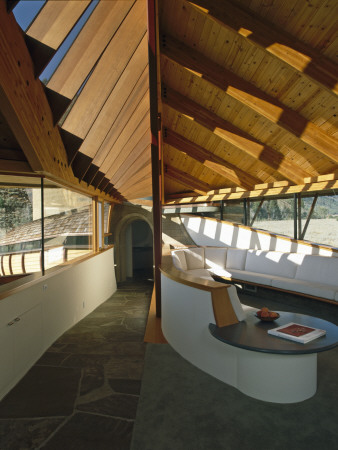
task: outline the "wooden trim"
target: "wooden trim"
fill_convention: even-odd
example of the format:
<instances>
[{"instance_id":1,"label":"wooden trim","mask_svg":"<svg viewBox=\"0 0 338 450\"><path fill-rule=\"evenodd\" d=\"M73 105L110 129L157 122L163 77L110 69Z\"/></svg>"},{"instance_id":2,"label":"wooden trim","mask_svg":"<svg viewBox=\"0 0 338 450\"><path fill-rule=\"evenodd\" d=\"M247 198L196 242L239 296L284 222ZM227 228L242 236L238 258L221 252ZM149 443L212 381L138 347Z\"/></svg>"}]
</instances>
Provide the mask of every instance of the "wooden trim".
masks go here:
<instances>
[{"instance_id":1,"label":"wooden trim","mask_svg":"<svg viewBox=\"0 0 338 450\"><path fill-rule=\"evenodd\" d=\"M308 298L311 299L320 301L338 306L338 302L336 301L327 299L320 297L289 290L284 289L266 285L238 279L234 278L226 277L215 276L215 278L218 278L224 280L223 282L227 282L236 283L243 285L250 285L264 288L295 295Z\"/></svg>"},{"instance_id":2,"label":"wooden trim","mask_svg":"<svg viewBox=\"0 0 338 450\"><path fill-rule=\"evenodd\" d=\"M147 322L144 338L144 342L149 343L153 343L168 344L162 332L161 325L161 319L158 317L156 317L156 304L155 287L153 290Z\"/></svg>"},{"instance_id":3,"label":"wooden trim","mask_svg":"<svg viewBox=\"0 0 338 450\"><path fill-rule=\"evenodd\" d=\"M93 250L96 254L99 250L99 245L98 226L98 198L94 196L92 203L93 212L92 217L93 222L92 225L93 232L92 236L93 242Z\"/></svg>"},{"instance_id":4,"label":"wooden trim","mask_svg":"<svg viewBox=\"0 0 338 450\"><path fill-rule=\"evenodd\" d=\"M233 192L225 193L224 190L218 190L222 193L213 193L216 191L208 192L205 196L191 197L187 197L174 200L169 200L164 203L170 205L174 204L197 203L224 200L238 200L246 198L257 198L275 196L279 196L300 193L320 192L321 191L338 189L338 180L331 180L333 181L322 182L281 187L279 188L273 188L259 189L251 191Z\"/></svg>"}]
</instances>

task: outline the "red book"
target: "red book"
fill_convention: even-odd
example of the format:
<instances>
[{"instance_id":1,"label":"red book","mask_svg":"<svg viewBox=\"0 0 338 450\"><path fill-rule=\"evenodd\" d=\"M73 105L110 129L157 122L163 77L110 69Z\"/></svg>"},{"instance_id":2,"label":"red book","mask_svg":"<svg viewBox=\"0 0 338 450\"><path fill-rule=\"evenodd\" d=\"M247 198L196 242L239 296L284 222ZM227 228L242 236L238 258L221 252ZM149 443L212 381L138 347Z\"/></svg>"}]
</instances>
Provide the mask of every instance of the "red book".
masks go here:
<instances>
[{"instance_id":1,"label":"red book","mask_svg":"<svg viewBox=\"0 0 338 450\"><path fill-rule=\"evenodd\" d=\"M275 328L268 330L268 334L286 339L292 340L304 344L325 335L327 331L319 329L310 327L295 323L289 323L285 325Z\"/></svg>"}]
</instances>

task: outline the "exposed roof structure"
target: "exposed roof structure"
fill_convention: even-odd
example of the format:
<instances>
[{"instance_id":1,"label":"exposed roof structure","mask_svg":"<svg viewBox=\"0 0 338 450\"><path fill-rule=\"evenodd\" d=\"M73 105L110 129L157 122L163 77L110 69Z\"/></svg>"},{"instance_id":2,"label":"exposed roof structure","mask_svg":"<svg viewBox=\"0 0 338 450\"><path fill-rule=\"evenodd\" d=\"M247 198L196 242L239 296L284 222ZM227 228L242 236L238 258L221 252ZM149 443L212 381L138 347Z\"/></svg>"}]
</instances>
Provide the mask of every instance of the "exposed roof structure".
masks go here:
<instances>
[{"instance_id":1,"label":"exposed roof structure","mask_svg":"<svg viewBox=\"0 0 338 450\"><path fill-rule=\"evenodd\" d=\"M337 2L333 0L296 0L289 2L278 0L159 0L157 6L158 43L157 54L157 82L160 141L164 203L192 202L333 189L338 187L337 105ZM4 172L48 174L68 184L114 201L135 201L152 196L151 131L151 104L149 84L149 62L146 0L99 1L45 87L37 77L62 43L91 2L87 1L47 1L23 37L11 12L6 11L12 2L0 1L0 168Z\"/></svg>"}]
</instances>

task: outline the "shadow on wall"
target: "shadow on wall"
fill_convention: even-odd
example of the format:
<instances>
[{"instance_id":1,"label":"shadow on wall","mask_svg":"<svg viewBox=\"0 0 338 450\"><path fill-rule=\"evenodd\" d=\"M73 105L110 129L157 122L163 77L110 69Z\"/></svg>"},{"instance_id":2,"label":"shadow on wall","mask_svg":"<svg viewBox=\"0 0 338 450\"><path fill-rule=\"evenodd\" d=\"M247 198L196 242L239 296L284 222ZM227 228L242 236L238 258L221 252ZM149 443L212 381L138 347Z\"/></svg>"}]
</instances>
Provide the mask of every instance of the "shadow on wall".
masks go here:
<instances>
[{"instance_id":1,"label":"shadow on wall","mask_svg":"<svg viewBox=\"0 0 338 450\"><path fill-rule=\"evenodd\" d=\"M187 232L198 246L210 246L233 247L245 249L249 249L278 251L288 253L297 253L328 256L332 256L333 252L329 246L322 248L317 245L302 241L297 241L288 237L276 235L268 232L229 222L221 222L220 220L186 215L182 215L182 220Z\"/></svg>"}]
</instances>

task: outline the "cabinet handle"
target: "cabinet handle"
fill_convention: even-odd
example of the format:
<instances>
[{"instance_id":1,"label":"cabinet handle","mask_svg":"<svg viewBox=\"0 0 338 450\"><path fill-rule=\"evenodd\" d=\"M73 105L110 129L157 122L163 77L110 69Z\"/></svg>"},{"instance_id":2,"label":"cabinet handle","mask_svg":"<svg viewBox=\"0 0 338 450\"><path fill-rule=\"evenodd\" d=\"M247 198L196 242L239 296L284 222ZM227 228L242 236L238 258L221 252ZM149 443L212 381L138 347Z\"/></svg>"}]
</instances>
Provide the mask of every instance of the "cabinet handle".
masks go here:
<instances>
[{"instance_id":1,"label":"cabinet handle","mask_svg":"<svg viewBox=\"0 0 338 450\"><path fill-rule=\"evenodd\" d=\"M19 322L21 319L18 317L17 317L11 321L6 325L11 326L17 322Z\"/></svg>"}]
</instances>

